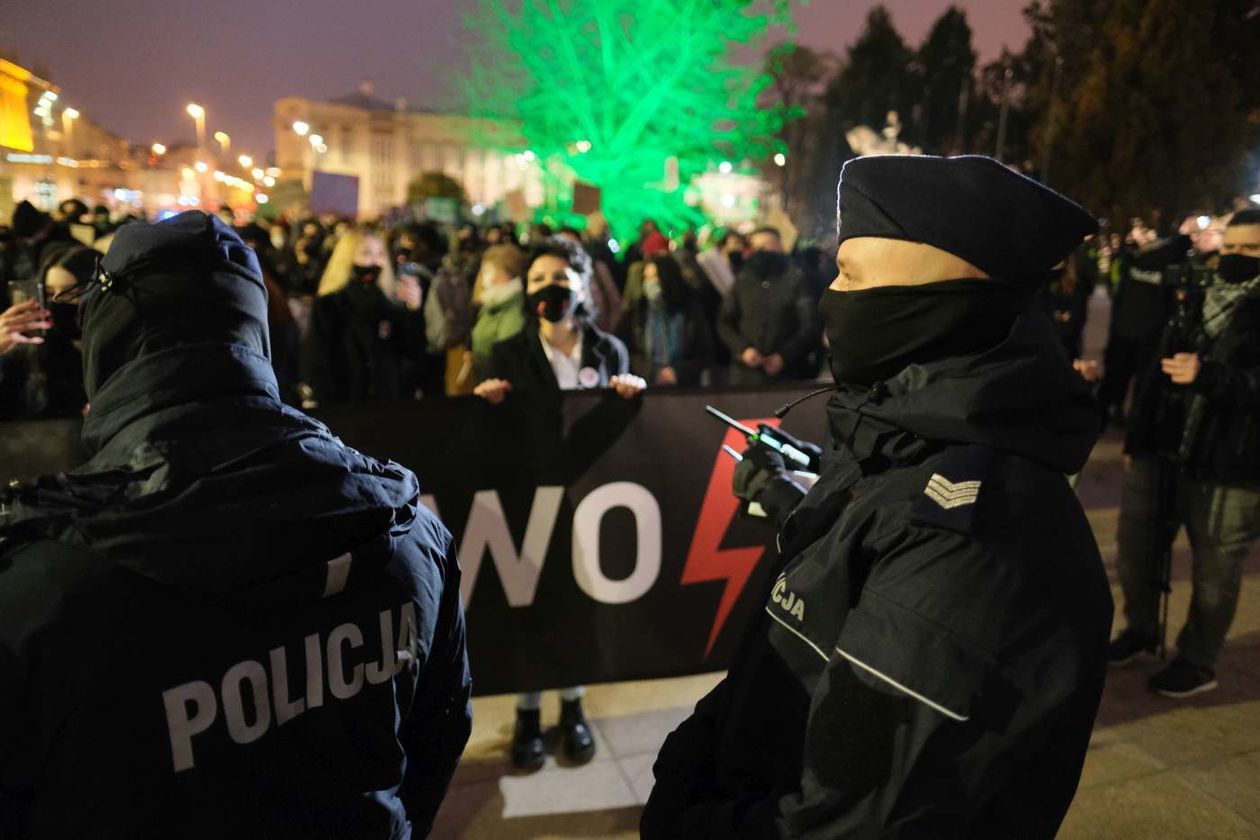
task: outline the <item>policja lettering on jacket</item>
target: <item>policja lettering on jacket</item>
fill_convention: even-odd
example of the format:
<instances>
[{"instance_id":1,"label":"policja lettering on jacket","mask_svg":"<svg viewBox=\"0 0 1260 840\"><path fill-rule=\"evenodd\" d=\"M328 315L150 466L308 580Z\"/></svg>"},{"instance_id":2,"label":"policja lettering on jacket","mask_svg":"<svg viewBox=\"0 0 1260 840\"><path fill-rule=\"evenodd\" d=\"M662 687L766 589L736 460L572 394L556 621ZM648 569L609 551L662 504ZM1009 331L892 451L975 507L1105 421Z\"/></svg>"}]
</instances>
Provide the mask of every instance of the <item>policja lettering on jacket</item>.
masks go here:
<instances>
[{"instance_id":1,"label":"policja lettering on jacket","mask_svg":"<svg viewBox=\"0 0 1260 840\"><path fill-rule=\"evenodd\" d=\"M282 646L270 649L267 659L271 670L255 659L237 662L214 684L200 680L188 682L162 692L170 738L173 768L176 773L196 767L192 738L208 731L222 713L227 733L238 746L255 742L267 734L273 726L281 726L308 710L324 706L325 688L333 700L348 700L356 696L366 684L375 685L385 683L418 661L415 603L408 601L395 610L382 610L378 616L380 649L374 658L359 661L347 670L348 654L364 646L365 632L356 623L341 623L326 634L309 634L294 659L305 661L305 695L290 697L289 650ZM246 711L246 682L252 705L252 721ZM397 612L397 637L393 632Z\"/></svg>"}]
</instances>

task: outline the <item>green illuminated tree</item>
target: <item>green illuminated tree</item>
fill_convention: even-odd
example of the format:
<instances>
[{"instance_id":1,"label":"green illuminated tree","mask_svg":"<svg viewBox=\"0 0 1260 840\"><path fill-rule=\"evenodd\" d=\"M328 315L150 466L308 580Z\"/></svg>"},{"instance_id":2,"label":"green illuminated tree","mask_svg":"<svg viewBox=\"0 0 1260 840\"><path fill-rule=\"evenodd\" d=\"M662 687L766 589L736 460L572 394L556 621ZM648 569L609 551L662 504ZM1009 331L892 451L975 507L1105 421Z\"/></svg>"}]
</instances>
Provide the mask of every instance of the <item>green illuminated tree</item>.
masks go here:
<instances>
[{"instance_id":1,"label":"green illuminated tree","mask_svg":"<svg viewBox=\"0 0 1260 840\"><path fill-rule=\"evenodd\" d=\"M467 17L476 59L465 91L473 114L517 120L527 146L543 161L550 185L563 182L563 170L601 188L603 211L616 231L626 234L645 216L675 229L698 220L698 212L683 200L690 179L717 160L761 160L779 147L775 135L783 123L782 107L758 107L758 97L769 82L769 76L735 56L756 47L769 28L790 23L786 0L479 0Z\"/></svg>"}]
</instances>

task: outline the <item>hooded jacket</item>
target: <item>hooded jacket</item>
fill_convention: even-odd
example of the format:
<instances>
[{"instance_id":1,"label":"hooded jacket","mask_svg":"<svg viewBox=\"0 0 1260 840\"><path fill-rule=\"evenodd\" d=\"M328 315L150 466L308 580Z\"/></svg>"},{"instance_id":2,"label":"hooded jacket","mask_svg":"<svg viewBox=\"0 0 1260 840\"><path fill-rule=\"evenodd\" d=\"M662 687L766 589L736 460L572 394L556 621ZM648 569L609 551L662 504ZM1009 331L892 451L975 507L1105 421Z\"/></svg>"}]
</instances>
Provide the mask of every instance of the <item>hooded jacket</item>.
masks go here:
<instances>
[{"instance_id":1,"label":"hooded jacket","mask_svg":"<svg viewBox=\"0 0 1260 840\"><path fill-rule=\"evenodd\" d=\"M80 468L14 488L0 510L0 837L334 837L403 838L426 834L470 731L469 681L456 563L449 533L420 503L417 479L398 464L376 462L344 446L321 424L282 404L266 353L265 302L234 235L215 218L186 213L177 229L118 237L103 265L114 285L84 306L84 347L92 409L82 431L91 459ZM180 343L161 300L176 301L173 284L202 284L201 321L181 309L174 317L196 342ZM164 274L182 258L200 254L201 276Z\"/></svg>"},{"instance_id":2,"label":"hooded jacket","mask_svg":"<svg viewBox=\"0 0 1260 840\"><path fill-rule=\"evenodd\" d=\"M1030 313L1017 318L1006 341L978 355L913 366L873 391L841 390L828 402L829 438L820 479L789 515L779 535L782 569L760 615L749 627L727 677L667 739L655 767L656 785L643 815L643 837L732 838L1053 837L1074 794L1102 689L1113 605L1093 534L1065 475L1080 470L1098 434L1092 399L1056 345L1044 316Z\"/></svg>"}]
</instances>

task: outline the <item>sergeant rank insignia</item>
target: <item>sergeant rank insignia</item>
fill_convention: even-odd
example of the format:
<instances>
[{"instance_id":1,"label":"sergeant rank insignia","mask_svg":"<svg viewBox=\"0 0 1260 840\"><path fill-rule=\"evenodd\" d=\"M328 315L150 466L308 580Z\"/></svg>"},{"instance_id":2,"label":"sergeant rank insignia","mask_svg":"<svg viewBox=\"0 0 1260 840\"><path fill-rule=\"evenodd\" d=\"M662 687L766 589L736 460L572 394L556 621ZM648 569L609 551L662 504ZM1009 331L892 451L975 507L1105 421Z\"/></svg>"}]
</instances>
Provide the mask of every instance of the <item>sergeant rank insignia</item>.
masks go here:
<instances>
[{"instance_id":1,"label":"sergeant rank insignia","mask_svg":"<svg viewBox=\"0 0 1260 840\"><path fill-rule=\"evenodd\" d=\"M974 504L977 500L982 481L963 481L954 483L938 473L934 473L931 477L924 491L925 495L942 508L948 510L962 506Z\"/></svg>"}]
</instances>

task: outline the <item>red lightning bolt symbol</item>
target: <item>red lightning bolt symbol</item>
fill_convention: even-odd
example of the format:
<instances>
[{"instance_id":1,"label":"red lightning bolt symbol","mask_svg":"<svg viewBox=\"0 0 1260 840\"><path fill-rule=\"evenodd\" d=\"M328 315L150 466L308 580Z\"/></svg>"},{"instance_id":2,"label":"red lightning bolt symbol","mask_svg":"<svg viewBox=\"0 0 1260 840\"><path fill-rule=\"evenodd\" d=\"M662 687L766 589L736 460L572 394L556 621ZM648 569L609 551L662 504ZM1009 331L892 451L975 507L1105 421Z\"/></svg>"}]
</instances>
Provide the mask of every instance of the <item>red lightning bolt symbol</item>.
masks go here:
<instances>
[{"instance_id":1,"label":"red lightning bolt symbol","mask_svg":"<svg viewBox=\"0 0 1260 840\"><path fill-rule=\"evenodd\" d=\"M728 549L721 549L721 542L741 503L731 491L735 462L719 448L710 482L703 501L697 526L680 581L684 585L716 581L726 581L705 651L705 658L709 656L723 626L764 551L763 546ZM747 445L744 435L733 429L729 429L722 443L739 451ZM778 427L778 419L740 420L744 425L754 428L762 422Z\"/></svg>"}]
</instances>

